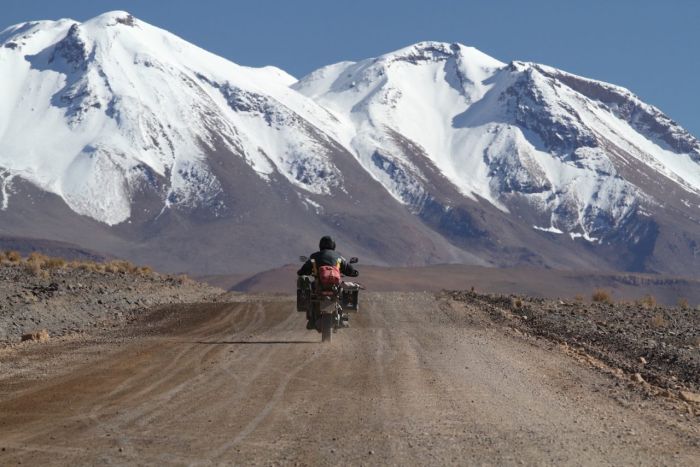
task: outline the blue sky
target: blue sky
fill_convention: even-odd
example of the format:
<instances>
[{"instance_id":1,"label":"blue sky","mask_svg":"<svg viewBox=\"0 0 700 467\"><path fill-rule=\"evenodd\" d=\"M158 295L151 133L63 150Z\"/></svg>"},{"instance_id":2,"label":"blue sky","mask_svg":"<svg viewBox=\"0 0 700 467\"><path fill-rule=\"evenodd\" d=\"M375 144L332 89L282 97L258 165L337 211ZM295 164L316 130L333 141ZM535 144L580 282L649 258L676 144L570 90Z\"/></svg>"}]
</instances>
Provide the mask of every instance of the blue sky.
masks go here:
<instances>
[{"instance_id":1,"label":"blue sky","mask_svg":"<svg viewBox=\"0 0 700 467\"><path fill-rule=\"evenodd\" d=\"M647 1L643 0L531 0L450 1L446 0L368 1L364 0L226 1L144 1L78 0L65 1L23 0L3 0L0 16L0 29L22 21L68 17L85 20L109 10L127 10L142 20L166 29L202 47L243 65L276 65L299 77L320 66L343 60L355 60L375 56L423 40L458 42L473 46L503 61L520 60L541 62L575 73L628 87L645 101L657 106L695 135L700 136L700 1L688 0Z\"/></svg>"}]
</instances>

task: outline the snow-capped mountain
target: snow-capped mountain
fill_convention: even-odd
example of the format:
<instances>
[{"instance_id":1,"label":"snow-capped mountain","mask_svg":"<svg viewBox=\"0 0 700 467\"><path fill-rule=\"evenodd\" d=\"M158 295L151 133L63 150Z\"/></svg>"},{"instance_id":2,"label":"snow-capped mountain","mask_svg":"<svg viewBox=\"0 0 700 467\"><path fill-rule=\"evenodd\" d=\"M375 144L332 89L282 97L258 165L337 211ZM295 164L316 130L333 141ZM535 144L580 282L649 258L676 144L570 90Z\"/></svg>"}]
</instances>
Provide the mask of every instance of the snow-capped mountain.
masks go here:
<instances>
[{"instance_id":1,"label":"snow-capped mountain","mask_svg":"<svg viewBox=\"0 0 700 467\"><path fill-rule=\"evenodd\" d=\"M646 105L627 90L537 64L501 62L464 45L426 42L358 63L343 62L320 69L299 81L273 66L258 69L239 66L118 10L82 23L72 20L29 22L0 32L0 234L61 240L174 269L201 272L249 271L274 266L307 252L321 233L333 233L348 250L384 264L455 262L502 265L529 264L552 266L700 272L698 222L700 195L700 143L653 106Z\"/></svg>"},{"instance_id":2,"label":"snow-capped mountain","mask_svg":"<svg viewBox=\"0 0 700 467\"><path fill-rule=\"evenodd\" d=\"M700 142L653 106L643 103L627 89L573 75L547 66L524 62L502 63L473 48L457 44L424 42L375 58L356 63L344 62L318 69L292 86L333 112L337 118L355 128L352 139L346 142L365 169L374 175L399 200L420 215L427 203L439 202L446 211L458 200L443 198L431 173L438 173L464 198L485 202L513 218L521 219L537 230L601 245L622 242L625 248L654 248L658 231L649 221L671 207L684 224L689 222L690 235L697 236L700 211ZM695 242L691 239L692 264L697 266Z\"/></svg>"},{"instance_id":3,"label":"snow-capped mountain","mask_svg":"<svg viewBox=\"0 0 700 467\"><path fill-rule=\"evenodd\" d=\"M0 166L6 169L6 180L19 175L44 190L61 196L73 210L113 226L130 218L132 193L142 184L161 177L165 184L164 206L211 204L223 188L206 163L206 155L218 146L241 155L262 179L276 171L304 190L314 193L330 193L333 188L342 188L342 176L326 155L333 147L326 134L332 134L332 121L321 107L288 88L295 79L276 68L255 69L238 66L187 43L173 35L138 20L124 12L110 12L81 24L70 20L28 23L9 28L2 33L0 86L4 89L0 110Z\"/></svg>"}]
</instances>

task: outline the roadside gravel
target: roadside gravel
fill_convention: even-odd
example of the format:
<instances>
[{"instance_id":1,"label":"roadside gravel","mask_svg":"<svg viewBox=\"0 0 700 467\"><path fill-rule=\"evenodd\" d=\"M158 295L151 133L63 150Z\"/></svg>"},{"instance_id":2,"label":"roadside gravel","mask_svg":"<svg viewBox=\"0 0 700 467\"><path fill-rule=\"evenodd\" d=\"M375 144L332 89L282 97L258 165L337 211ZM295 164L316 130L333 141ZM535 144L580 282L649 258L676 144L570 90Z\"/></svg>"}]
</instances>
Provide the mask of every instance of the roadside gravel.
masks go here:
<instances>
[{"instance_id":1,"label":"roadside gravel","mask_svg":"<svg viewBox=\"0 0 700 467\"><path fill-rule=\"evenodd\" d=\"M214 287L196 282L184 276L164 275L148 271L140 273L124 272L104 272L67 267L59 268L36 275L22 265L4 263L0 268L0 346L18 342L23 334L36 332L45 328L51 337L80 333L90 330L114 327L134 320L135 316L151 306L168 304L215 301L223 291Z\"/></svg>"},{"instance_id":2,"label":"roadside gravel","mask_svg":"<svg viewBox=\"0 0 700 467\"><path fill-rule=\"evenodd\" d=\"M659 306L640 303L587 303L574 301L550 300L510 295L481 294L468 291L446 292L452 299L483 310L495 321L503 322L516 329L562 343L580 350L633 377L639 382L647 382L659 387L672 390L688 389L700 393L700 311L691 308Z\"/></svg>"}]
</instances>

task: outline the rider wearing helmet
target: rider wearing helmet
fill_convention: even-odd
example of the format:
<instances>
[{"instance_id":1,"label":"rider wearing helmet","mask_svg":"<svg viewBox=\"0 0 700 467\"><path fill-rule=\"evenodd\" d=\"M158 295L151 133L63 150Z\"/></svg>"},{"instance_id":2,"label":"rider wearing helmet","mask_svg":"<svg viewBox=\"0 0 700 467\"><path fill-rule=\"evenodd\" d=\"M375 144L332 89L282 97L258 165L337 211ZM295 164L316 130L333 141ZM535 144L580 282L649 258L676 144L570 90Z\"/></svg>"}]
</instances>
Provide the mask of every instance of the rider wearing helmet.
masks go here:
<instances>
[{"instance_id":1,"label":"rider wearing helmet","mask_svg":"<svg viewBox=\"0 0 700 467\"><path fill-rule=\"evenodd\" d=\"M316 273L317 268L324 266L330 266L337 267L343 275L351 277L357 277L359 273L348 261L335 251L336 245L334 240L329 236L324 236L320 239L319 246L319 251L313 253L297 272L297 276L308 276ZM308 323L306 328L314 329L313 314L307 314Z\"/></svg>"}]
</instances>

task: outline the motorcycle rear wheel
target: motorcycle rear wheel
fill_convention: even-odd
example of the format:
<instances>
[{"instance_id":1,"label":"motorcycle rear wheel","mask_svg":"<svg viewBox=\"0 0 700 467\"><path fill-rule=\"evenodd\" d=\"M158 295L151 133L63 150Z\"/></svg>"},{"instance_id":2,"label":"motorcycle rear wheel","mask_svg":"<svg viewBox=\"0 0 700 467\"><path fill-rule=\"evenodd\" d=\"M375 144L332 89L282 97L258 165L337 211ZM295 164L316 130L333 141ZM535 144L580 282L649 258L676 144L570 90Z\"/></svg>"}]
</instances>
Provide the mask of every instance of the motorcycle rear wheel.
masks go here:
<instances>
[{"instance_id":1,"label":"motorcycle rear wheel","mask_svg":"<svg viewBox=\"0 0 700 467\"><path fill-rule=\"evenodd\" d=\"M322 342L330 342L332 337L333 318L333 314L323 314L321 318L321 324Z\"/></svg>"}]
</instances>

